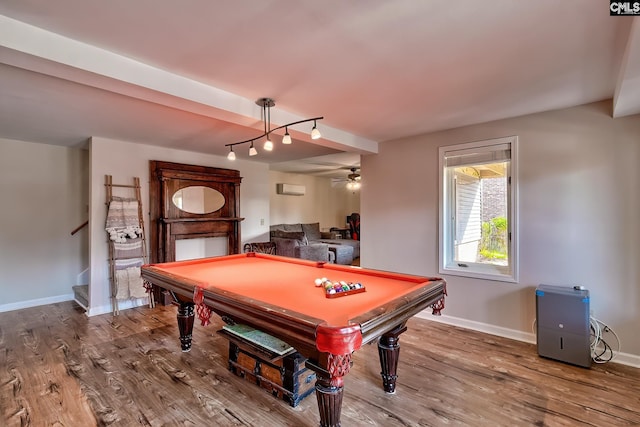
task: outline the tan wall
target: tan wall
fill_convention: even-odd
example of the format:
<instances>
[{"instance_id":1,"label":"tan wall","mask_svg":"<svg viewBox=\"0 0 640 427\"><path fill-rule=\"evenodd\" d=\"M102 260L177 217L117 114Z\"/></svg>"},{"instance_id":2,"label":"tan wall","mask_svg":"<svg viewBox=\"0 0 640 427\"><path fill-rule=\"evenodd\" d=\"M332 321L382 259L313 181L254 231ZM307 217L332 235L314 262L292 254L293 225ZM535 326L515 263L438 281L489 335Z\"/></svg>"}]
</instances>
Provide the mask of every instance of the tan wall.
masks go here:
<instances>
[{"instance_id":1,"label":"tan wall","mask_svg":"<svg viewBox=\"0 0 640 427\"><path fill-rule=\"evenodd\" d=\"M108 272L108 255L104 227L106 216L104 179L105 174L112 175L114 183L130 183L135 175L140 177L144 212L149 212L149 160L157 160L233 169L239 170L242 177L241 188L240 213L244 220L241 224L241 236L243 242L268 238L269 202L267 186L268 180L268 168L266 164L242 160L230 161L224 157L107 139L103 138L92 138L90 151L91 167L90 177L91 183L91 256L90 307L89 314L94 315L110 311ZM149 233L148 214L145 218L145 227L148 238Z\"/></svg>"},{"instance_id":2,"label":"tan wall","mask_svg":"<svg viewBox=\"0 0 640 427\"><path fill-rule=\"evenodd\" d=\"M269 191L271 224L290 223L312 223L319 222L321 229L328 229L333 226L346 227L346 216L354 212L359 212L360 200L360 193L347 191L343 183L333 184L331 179L313 176L270 171L269 176ZM304 185L306 191L304 196L283 195L277 194L276 187L278 183Z\"/></svg>"}]
</instances>

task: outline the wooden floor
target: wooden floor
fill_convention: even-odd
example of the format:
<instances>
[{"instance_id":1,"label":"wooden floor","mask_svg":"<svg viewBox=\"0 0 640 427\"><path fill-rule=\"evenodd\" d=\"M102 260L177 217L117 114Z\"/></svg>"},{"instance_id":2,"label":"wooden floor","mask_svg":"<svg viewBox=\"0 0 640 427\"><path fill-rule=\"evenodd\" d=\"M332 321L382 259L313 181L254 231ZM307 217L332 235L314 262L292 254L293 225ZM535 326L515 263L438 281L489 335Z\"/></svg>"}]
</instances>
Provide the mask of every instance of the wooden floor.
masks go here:
<instances>
[{"instance_id":1,"label":"wooden floor","mask_svg":"<svg viewBox=\"0 0 640 427\"><path fill-rule=\"evenodd\" d=\"M174 307L140 308L123 311L119 317L105 315L88 318L72 301L0 314L0 426L315 426L318 422L317 404L313 395L294 408L227 371L227 342L214 332L222 326L219 321L205 328L195 325L193 350L189 353L180 353ZM368 345L355 353L353 370L346 378L342 418L342 426L607 426L640 425L640 370L611 363L586 369L540 358L532 345L419 319L412 319L400 341L402 345L397 393L389 396L382 391L376 346Z\"/></svg>"}]
</instances>

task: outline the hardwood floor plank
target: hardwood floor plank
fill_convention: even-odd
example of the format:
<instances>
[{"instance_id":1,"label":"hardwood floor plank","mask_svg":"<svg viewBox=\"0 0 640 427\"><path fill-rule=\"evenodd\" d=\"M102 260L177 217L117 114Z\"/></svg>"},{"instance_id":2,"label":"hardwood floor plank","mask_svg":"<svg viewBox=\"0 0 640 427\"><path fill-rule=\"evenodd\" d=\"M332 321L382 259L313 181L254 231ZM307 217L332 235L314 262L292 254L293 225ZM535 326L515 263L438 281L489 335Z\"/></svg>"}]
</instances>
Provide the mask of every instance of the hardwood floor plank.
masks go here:
<instances>
[{"instance_id":1,"label":"hardwood floor plank","mask_svg":"<svg viewBox=\"0 0 640 427\"><path fill-rule=\"evenodd\" d=\"M0 425L5 426L249 426L316 426L319 420L315 396L308 397L295 408L228 370L228 342L215 331L223 325L219 319L206 328L196 325L191 353L181 353L179 345L175 307L139 308L124 311L118 316L104 315L87 318L74 303L69 302L0 314ZM382 390L376 344L366 345L354 354L352 371L345 379L345 391L342 415L343 426L576 426L623 426L640 425L640 370L612 363L586 369L539 357L533 345L420 319L412 319L400 339L401 351L396 395L387 395Z\"/></svg>"}]
</instances>

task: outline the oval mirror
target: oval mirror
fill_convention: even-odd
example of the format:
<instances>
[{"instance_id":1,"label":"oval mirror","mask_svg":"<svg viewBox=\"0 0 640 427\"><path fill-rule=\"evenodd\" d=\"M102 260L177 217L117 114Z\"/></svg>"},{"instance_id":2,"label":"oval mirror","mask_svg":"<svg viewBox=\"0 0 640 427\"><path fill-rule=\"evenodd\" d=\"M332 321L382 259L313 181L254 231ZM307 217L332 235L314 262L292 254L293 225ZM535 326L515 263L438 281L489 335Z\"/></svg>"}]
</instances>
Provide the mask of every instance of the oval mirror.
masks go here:
<instances>
[{"instance_id":1,"label":"oval mirror","mask_svg":"<svg viewBox=\"0 0 640 427\"><path fill-rule=\"evenodd\" d=\"M172 197L172 201L175 206L185 212L196 214L206 214L214 212L222 208L225 203L225 199L222 193L212 188L201 186L190 186L181 189L175 192Z\"/></svg>"}]
</instances>

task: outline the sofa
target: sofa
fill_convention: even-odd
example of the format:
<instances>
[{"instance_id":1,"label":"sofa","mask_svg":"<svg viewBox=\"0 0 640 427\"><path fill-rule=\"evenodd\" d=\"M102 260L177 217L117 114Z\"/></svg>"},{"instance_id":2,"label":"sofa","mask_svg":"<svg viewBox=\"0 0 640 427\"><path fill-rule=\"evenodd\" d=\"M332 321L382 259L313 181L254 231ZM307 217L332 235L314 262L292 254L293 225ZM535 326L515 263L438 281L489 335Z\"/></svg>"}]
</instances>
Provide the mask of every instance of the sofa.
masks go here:
<instances>
[{"instance_id":1,"label":"sofa","mask_svg":"<svg viewBox=\"0 0 640 427\"><path fill-rule=\"evenodd\" d=\"M334 232L320 232L319 223L310 223L308 224L298 223L292 224L278 224L270 226L270 237L271 241L276 243L276 253L279 255L299 257L295 255L295 251L314 250L318 251L317 255L327 250L328 262L333 262L347 265L351 264L354 259L359 257L360 249L360 242L352 239L343 239L339 238L339 234ZM292 239L296 242L288 242L287 239ZM313 248L302 248L305 246L310 246Z\"/></svg>"},{"instance_id":2,"label":"sofa","mask_svg":"<svg viewBox=\"0 0 640 427\"><path fill-rule=\"evenodd\" d=\"M303 232L276 230L270 231L270 241L275 244L276 255L284 256L322 262L335 262L335 256L329 249L329 245L322 243L308 242Z\"/></svg>"}]
</instances>

